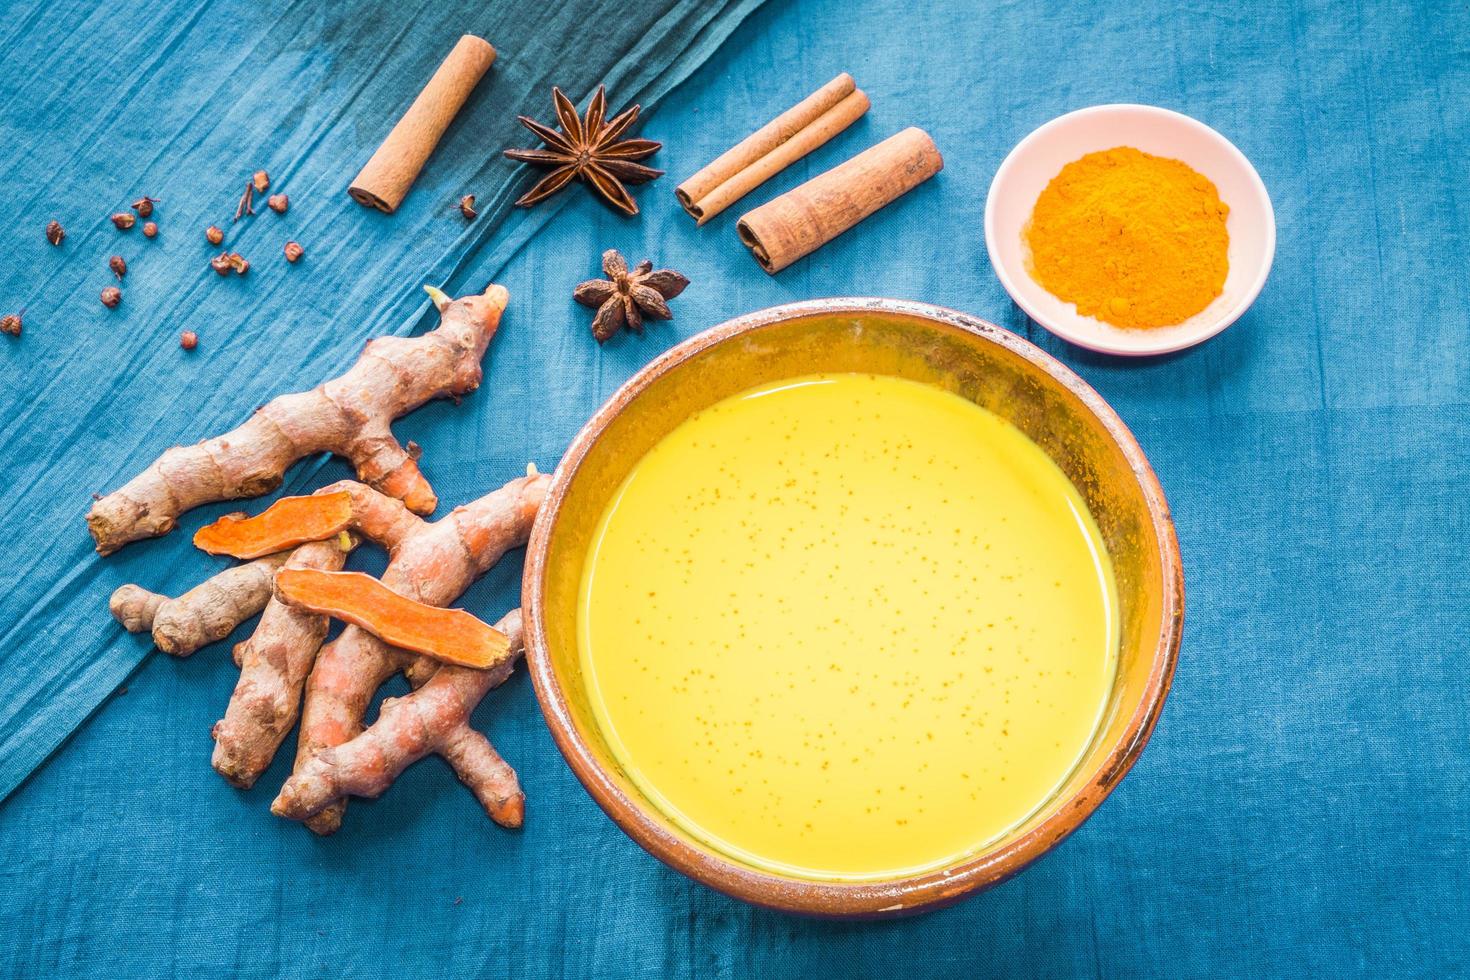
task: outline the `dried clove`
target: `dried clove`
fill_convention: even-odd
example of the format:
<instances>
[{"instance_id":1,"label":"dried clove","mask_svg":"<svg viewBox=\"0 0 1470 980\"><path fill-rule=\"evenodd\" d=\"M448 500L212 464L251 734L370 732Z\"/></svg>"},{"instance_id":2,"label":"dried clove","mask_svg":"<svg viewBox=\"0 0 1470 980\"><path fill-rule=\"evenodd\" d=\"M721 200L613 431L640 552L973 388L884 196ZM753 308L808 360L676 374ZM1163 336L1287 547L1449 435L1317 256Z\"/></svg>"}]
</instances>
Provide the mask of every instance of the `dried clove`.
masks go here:
<instances>
[{"instance_id":1,"label":"dried clove","mask_svg":"<svg viewBox=\"0 0 1470 980\"><path fill-rule=\"evenodd\" d=\"M251 182L247 182L244 192L238 205L233 220L237 221L244 215L254 215L253 202L254 186Z\"/></svg>"},{"instance_id":2,"label":"dried clove","mask_svg":"<svg viewBox=\"0 0 1470 980\"><path fill-rule=\"evenodd\" d=\"M26 310L23 309L17 313L9 314L0 318L0 332L14 337L18 337L22 334L23 317Z\"/></svg>"},{"instance_id":3,"label":"dried clove","mask_svg":"<svg viewBox=\"0 0 1470 980\"><path fill-rule=\"evenodd\" d=\"M206 229L205 235L207 240L211 245L218 246L223 242L224 234L222 230L216 226L212 225Z\"/></svg>"},{"instance_id":4,"label":"dried clove","mask_svg":"<svg viewBox=\"0 0 1470 980\"><path fill-rule=\"evenodd\" d=\"M128 269L126 262L121 256L115 255L109 259L108 266L120 282L127 273Z\"/></svg>"},{"instance_id":5,"label":"dried clove","mask_svg":"<svg viewBox=\"0 0 1470 980\"><path fill-rule=\"evenodd\" d=\"M46 227L46 237L49 243L55 246L60 246L65 237L65 232L61 224L55 220L51 220Z\"/></svg>"},{"instance_id":6,"label":"dried clove","mask_svg":"<svg viewBox=\"0 0 1470 980\"><path fill-rule=\"evenodd\" d=\"M285 257L289 263L295 263L304 255L304 250L300 244L294 241L288 241L284 248L284 253Z\"/></svg>"},{"instance_id":7,"label":"dried clove","mask_svg":"<svg viewBox=\"0 0 1470 980\"><path fill-rule=\"evenodd\" d=\"M137 212L138 216L145 219L150 217L154 210L154 204L159 203L159 199L154 199L146 195L131 205L132 209Z\"/></svg>"},{"instance_id":8,"label":"dried clove","mask_svg":"<svg viewBox=\"0 0 1470 980\"><path fill-rule=\"evenodd\" d=\"M122 294L120 289L114 286L110 286L103 289L100 296L103 305L110 309L117 307L121 300Z\"/></svg>"},{"instance_id":9,"label":"dried clove","mask_svg":"<svg viewBox=\"0 0 1470 980\"><path fill-rule=\"evenodd\" d=\"M243 276L248 273L251 264L238 253L228 252L222 252L210 260L210 267L221 276L226 276L233 272Z\"/></svg>"},{"instance_id":10,"label":"dried clove","mask_svg":"<svg viewBox=\"0 0 1470 980\"><path fill-rule=\"evenodd\" d=\"M474 221L477 217L477 212L475 208L476 198L474 194L470 194L462 197L456 206L464 218L468 221Z\"/></svg>"},{"instance_id":11,"label":"dried clove","mask_svg":"<svg viewBox=\"0 0 1470 980\"><path fill-rule=\"evenodd\" d=\"M197 347L198 341L197 333L185 329L180 336L180 344L181 348L187 351L193 350Z\"/></svg>"},{"instance_id":12,"label":"dried clove","mask_svg":"<svg viewBox=\"0 0 1470 980\"><path fill-rule=\"evenodd\" d=\"M254 190L264 193L270 185L270 179L266 170L257 170L252 177L252 183Z\"/></svg>"},{"instance_id":13,"label":"dried clove","mask_svg":"<svg viewBox=\"0 0 1470 980\"><path fill-rule=\"evenodd\" d=\"M129 212L121 212L111 216L112 223L120 230L126 231L134 227L136 220L134 215Z\"/></svg>"},{"instance_id":14,"label":"dried clove","mask_svg":"<svg viewBox=\"0 0 1470 980\"><path fill-rule=\"evenodd\" d=\"M268 198L267 204L270 209L279 214L285 214L289 206L289 200L287 195L283 193L272 195Z\"/></svg>"},{"instance_id":15,"label":"dried clove","mask_svg":"<svg viewBox=\"0 0 1470 980\"><path fill-rule=\"evenodd\" d=\"M144 224L142 231L144 236L150 239L155 238L158 233L158 227L155 222L149 221Z\"/></svg>"}]
</instances>

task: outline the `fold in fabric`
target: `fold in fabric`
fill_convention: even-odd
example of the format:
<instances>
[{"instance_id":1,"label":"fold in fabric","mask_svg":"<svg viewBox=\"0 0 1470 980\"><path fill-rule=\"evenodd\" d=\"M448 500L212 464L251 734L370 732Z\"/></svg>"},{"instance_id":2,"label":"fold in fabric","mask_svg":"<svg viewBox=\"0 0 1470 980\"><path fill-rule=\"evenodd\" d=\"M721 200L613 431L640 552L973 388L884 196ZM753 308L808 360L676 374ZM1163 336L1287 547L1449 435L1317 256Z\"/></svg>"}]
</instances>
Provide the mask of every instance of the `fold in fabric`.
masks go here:
<instances>
[{"instance_id":1,"label":"fold in fabric","mask_svg":"<svg viewBox=\"0 0 1470 980\"><path fill-rule=\"evenodd\" d=\"M107 596L126 580L173 595L222 566L187 545L194 527L240 504L199 509L164 539L137 543L104 560L95 555L83 520L91 493L113 490L168 447L224 431L276 394L308 388L346 368L369 336L430 327L435 317L419 286L440 283L450 294L481 289L563 202L511 215L511 203L531 177L499 153L530 138L514 116L550 117L553 83L581 102L603 81L614 107L641 100L646 111L706 59L761 0L483 4L465 10L421 0L366 5L197 5L180 2L89 5L57 0L0 12L6 71L0 82L0 170L7 174L9 224L0 234L0 298L26 310L24 339L7 346L0 434L4 444L6 542L0 567L0 800L4 798L119 686L151 648L145 637L128 636L107 616ZM351 202L345 188L462 33L476 33L496 45L498 57L395 215L378 214ZM229 222L248 174L263 167L292 203L287 212ZM146 193L157 198L158 238L117 231L106 218ZM212 223L226 230L225 246L252 261L249 277L216 278L203 232ZM98 300L114 252L129 262L121 306L109 311ZM283 492L308 486L321 461L308 461L289 472ZM467 192L477 195L480 218L467 224L452 205ZM41 230L54 217L68 232L59 249L46 243ZM305 259L288 266L281 252L287 239L302 243ZM177 341L185 328L199 334L199 349L185 355Z\"/></svg>"}]
</instances>

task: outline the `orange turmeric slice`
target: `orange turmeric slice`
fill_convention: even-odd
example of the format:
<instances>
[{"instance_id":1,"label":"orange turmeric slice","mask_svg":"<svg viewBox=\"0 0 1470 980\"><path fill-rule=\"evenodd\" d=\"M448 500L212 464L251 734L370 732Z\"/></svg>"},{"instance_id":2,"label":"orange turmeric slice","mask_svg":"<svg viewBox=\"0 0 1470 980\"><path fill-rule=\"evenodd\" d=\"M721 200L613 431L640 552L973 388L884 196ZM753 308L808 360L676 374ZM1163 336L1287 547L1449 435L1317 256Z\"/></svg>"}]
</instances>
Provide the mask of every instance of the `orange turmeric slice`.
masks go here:
<instances>
[{"instance_id":1,"label":"orange turmeric slice","mask_svg":"<svg viewBox=\"0 0 1470 980\"><path fill-rule=\"evenodd\" d=\"M421 603L397 593L372 576L354 572L333 572L299 568L283 568L275 578L276 596L286 603L359 626L390 645L416 652L447 663L481 669L495 666L510 655L510 644L507 636L464 610L446 609Z\"/></svg>"},{"instance_id":2,"label":"orange turmeric slice","mask_svg":"<svg viewBox=\"0 0 1470 980\"><path fill-rule=\"evenodd\" d=\"M282 498L256 517L225 516L195 533L194 545L210 554L227 555L241 559L253 559L285 550L307 542L327 539L347 529L353 518L351 494L343 491L328 494Z\"/></svg>"}]
</instances>

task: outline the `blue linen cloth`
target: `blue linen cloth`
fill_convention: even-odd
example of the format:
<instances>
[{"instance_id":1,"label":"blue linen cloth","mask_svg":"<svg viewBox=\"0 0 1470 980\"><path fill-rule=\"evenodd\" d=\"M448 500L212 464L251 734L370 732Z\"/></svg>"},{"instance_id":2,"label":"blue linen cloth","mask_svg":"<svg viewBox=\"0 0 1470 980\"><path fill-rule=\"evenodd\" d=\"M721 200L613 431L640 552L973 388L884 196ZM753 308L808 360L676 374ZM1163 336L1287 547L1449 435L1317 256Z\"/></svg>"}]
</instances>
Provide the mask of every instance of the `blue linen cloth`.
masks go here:
<instances>
[{"instance_id":1,"label":"blue linen cloth","mask_svg":"<svg viewBox=\"0 0 1470 980\"><path fill-rule=\"evenodd\" d=\"M33 305L22 340L5 344L6 591L0 598L0 785L9 790L75 725L77 734L0 807L0 974L24 975L436 976L453 972L529 976L1136 976L1459 975L1470 971L1470 718L1466 664L1470 617L1464 453L1470 426L1470 294L1465 161L1470 137L1470 14L1463 5L1194 3L975 4L772 0L648 120L670 177L636 192L645 214L625 221L573 187L553 209L466 231L447 206L465 190L513 194L493 156L508 137L478 135L511 113L546 114L543 70L582 25L553 24L511 46L512 13L487 7L503 79L527 83L504 103L484 88L398 216L376 217L344 203L341 186L381 133L383 110L443 55L435 39L483 25L425 3L339 12L166 4L118 9L52 2L0 12L9 71L0 83L0 154L14 194L0 239L0 298ZM234 791L209 769L210 732L235 682L225 643L180 662L147 652L105 618L105 595L123 580L177 592L211 564L189 554L183 532L97 560L80 522L88 491L111 489L164 445L224 429L260 398L333 375L371 333L425 321L416 286L425 279L468 288L495 277L514 297L481 389L458 407L436 402L395 426L427 449L423 465L447 510L534 461L549 469L580 424L617 385L670 343L747 310L818 295L877 294L929 301L985 315L1055 353L1101 390L1138 435L1170 496L1186 564L1190 606L1180 667L1159 728L1137 767L1080 832L1015 880L943 912L887 923L819 923L752 908L691 883L636 849L591 802L552 746L523 671L483 704L475 719L519 771L529 799L524 831L500 831L438 760L413 766L380 801L355 801L338 836L321 840L268 814L293 744L251 792ZM1088 354L1050 337L1014 309L990 270L981 233L985 187L1006 151L1034 127L1067 110L1112 100L1163 104L1214 125L1251 157L1273 195L1280 234L1274 274L1252 311L1220 337L1185 353L1143 362ZM738 214L910 124L927 128L947 158L943 174L776 278L764 275L734 238ZM700 230L673 203L673 184L839 70L852 71L874 106L853 128ZM672 321L597 348L570 293L607 246L680 269L692 278ZM294 199L286 219L265 213L236 233L251 252L273 257L287 232L309 247L303 266L215 283L198 229L232 210L232 181L267 165ZM739 17L726 11L672 70L650 64L660 44L578 48L601 61L583 80L632 71L618 96L667 90ZM102 216L146 190L162 198L158 243L117 238ZM517 601L520 561L511 557L470 590L463 605L490 617ZM108 314L95 300L117 241L133 249L123 308ZM60 258L39 237L52 212L75 226ZM185 358L172 338L184 326L201 332L201 349ZM336 462L301 482L346 474ZM192 513L188 530L229 507Z\"/></svg>"},{"instance_id":2,"label":"blue linen cloth","mask_svg":"<svg viewBox=\"0 0 1470 980\"><path fill-rule=\"evenodd\" d=\"M656 101L709 55L760 0L667 0L634 6L604 1L495 5L473 15L420 1L323 9L305 4L177 6L46 3L7 10L0 31L9 40L0 135L10 181L22 192L3 234L0 297L27 310L23 339L8 346L4 426L11 521L0 571L13 586L0 599L0 800L125 678L149 649L95 614L117 583L135 580L172 595L221 566L189 551L185 533L130 547L106 562L93 557L78 521L90 493L116 489L170 445L228 431L275 394L307 389L347 369L370 336L427 327L437 320L420 284L473 292L565 202L509 216L526 174L499 151L539 142L515 120L517 112L554 120L549 88L557 83L578 99L605 81L615 102ZM351 204L344 189L463 32L485 35L503 49L401 207L391 217ZM230 222L248 176L262 167L293 203L285 216L272 214L260 194L254 219ZM159 198L157 240L115 229L107 217L146 193ZM203 232L212 223L228 229L224 247L254 261L249 277L217 280ZM120 253L130 266L118 310L102 308L109 253ZM468 224L453 206L463 193L478 194L481 219ZM285 491L309 486L319 461L289 472ZM201 509L180 525L186 532L239 504ZM287 266L281 251L291 238L307 250L299 266ZM59 249L41 235L51 217L68 229ZM200 350L184 357L177 338L185 328L199 334Z\"/></svg>"}]
</instances>

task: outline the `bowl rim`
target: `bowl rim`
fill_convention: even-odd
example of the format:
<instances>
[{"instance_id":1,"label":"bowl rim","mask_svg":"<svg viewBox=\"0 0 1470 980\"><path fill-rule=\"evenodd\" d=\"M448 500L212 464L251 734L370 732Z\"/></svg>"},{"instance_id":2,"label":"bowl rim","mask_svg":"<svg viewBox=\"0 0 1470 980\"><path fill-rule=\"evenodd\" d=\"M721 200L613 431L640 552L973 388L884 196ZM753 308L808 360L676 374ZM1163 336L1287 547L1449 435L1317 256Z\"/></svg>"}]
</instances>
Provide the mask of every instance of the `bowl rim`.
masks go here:
<instances>
[{"instance_id":1,"label":"bowl rim","mask_svg":"<svg viewBox=\"0 0 1470 980\"><path fill-rule=\"evenodd\" d=\"M577 433L558 466L528 543L523 583L528 664L538 702L559 751L598 806L639 846L668 866L727 895L767 908L823 917L876 917L909 913L945 905L1006 880L1066 838L1087 819L1138 758L1156 724L1170 686L1182 636L1184 601L1182 564L1172 518L1161 487L1139 444L1120 418L1092 387L1054 357L1017 335L965 313L914 301L859 297L810 300L784 304L739 316L699 333L659 355L615 391ZM544 599L548 550L567 492L589 450L623 408L671 369L719 344L769 325L814 316L859 316L875 313L919 318L967 332L1031 362L1080 399L1122 451L1143 494L1158 543L1163 579L1162 626L1141 700L1118 741L1091 773L1087 782L1028 833L995 850L980 854L948 867L891 879L843 882L789 878L761 871L699 847L656 822L607 775L579 732L553 663L546 637Z\"/></svg>"},{"instance_id":2,"label":"bowl rim","mask_svg":"<svg viewBox=\"0 0 1470 980\"><path fill-rule=\"evenodd\" d=\"M1119 356L1155 356L1187 349L1218 335L1238 320L1258 298L1272 270L1277 241L1274 207L1268 190L1254 165L1235 144L1208 124L1183 113L1162 107L1138 103L1108 103L1071 110L1037 127L1013 147L997 169L987 194L984 221L987 251L994 271L1009 296L1031 319L1056 336L1086 349ZM1111 342L1107 335L1073 328L1070 324L1056 322L1029 304L1000 254L995 203L1003 180L1018 167L1023 152L1047 134L1090 116L1120 112L1137 111L1197 130L1219 145L1225 155L1239 166L1264 207L1265 223L1263 230L1266 239L1261 260L1248 287L1235 304L1201 326L1176 335L1173 340L1140 347L1128 347Z\"/></svg>"}]
</instances>

